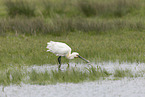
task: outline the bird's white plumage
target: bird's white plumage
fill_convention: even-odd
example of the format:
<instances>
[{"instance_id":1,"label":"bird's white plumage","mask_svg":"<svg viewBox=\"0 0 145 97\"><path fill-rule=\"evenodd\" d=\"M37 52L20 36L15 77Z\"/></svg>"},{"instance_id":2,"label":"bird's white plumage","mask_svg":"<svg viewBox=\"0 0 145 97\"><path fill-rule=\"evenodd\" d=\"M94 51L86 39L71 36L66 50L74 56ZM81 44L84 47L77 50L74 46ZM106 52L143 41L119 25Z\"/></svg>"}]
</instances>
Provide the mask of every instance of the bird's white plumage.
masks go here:
<instances>
[{"instance_id":1,"label":"bird's white plumage","mask_svg":"<svg viewBox=\"0 0 145 97\"><path fill-rule=\"evenodd\" d=\"M89 61L79 55L79 53L75 52L74 51L71 55L71 48L66 44L61 42L57 42L51 41L47 43L47 47L45 48L49 49L47 51L51 52L55 54L57 54L55 55L60 57L58 57L59 67L57 68L60 68L61 64L61 56L64 56L68 59L75 59L73 58L78 57L82 59L88 63L89 63Z\"/></svg>"},{"instance_id":2,"label":"bird's white plumage","mask_svg":"<svg viewBox=\"0 0 145 97\"><path fill-rule=\"evenodd\" d=\"M45 48L49 49L46 51L49 51L55 54L57 55L55 56L66 56L66 55L71 53L71 48L66 44L61 42L57 42L51 41L47 43L47 47Z\"/></svg>"}]
</instances>

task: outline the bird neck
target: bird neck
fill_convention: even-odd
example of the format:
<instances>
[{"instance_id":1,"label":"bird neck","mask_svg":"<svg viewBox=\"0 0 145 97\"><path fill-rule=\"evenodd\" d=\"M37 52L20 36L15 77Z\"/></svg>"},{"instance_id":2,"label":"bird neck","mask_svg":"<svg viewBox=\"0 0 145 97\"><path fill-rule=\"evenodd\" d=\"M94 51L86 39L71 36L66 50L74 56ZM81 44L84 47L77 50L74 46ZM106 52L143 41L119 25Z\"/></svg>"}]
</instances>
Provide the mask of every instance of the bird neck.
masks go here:
<instances>
[{"instance_id":1,"label":"bird neck","mask_svg":"<svg viewBox=\"0 0 145 97\"><path fill-rule=\"evenodd\" d=\"M68 53L66 56L67 59L74 59L75 55L74 57L74 54Z\"/></svg>"}]
</instances>

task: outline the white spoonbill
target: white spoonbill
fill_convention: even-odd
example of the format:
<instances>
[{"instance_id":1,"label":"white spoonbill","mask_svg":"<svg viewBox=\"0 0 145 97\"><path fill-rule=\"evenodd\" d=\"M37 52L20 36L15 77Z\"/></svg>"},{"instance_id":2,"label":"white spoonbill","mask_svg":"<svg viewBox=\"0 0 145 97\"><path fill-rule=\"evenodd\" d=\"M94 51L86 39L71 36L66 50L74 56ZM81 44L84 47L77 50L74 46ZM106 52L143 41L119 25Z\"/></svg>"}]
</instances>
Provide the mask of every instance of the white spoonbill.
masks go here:
<instances>
[{"instance_id":1,"label":"white spoonbill","mask_svg":"<svg viewBox=\"0 0 145 97\"><path fill-rule=\"evenodd\" d=\"M58 59L59 64L58 68L60 69L61 65L61 56L64 56L68 59L75 59L73 58L78 57L82 59L88 63L89 63L89 61L79 55L79 53L75 52L74 51L71 55L71 48L66 44L61 42L57 42L51 41L47 43L47 47L45 47L49 50L46 50L55 54L57 55L55 56L59 56Z\"/></svg>"}]
</instances>

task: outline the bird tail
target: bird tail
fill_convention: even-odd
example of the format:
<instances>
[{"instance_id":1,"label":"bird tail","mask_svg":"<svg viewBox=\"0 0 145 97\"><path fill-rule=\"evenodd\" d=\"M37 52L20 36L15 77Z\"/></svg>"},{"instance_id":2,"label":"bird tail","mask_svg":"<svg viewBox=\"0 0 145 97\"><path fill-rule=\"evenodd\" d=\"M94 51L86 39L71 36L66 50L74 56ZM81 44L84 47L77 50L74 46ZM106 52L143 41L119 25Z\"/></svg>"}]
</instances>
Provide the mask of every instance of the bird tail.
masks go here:
<instances>
[{"instance_id":1,"label":"bird tail","mask_svg":"<svg viewBox=\"0 0 145 97\"><path fill-rule=\"evenodd\" d=\"M55 41L51 41L46 43L48 44L48 45L54 42Z\"/></svg>"},{"instance_id":2,"label":"bird tail","mask_svg":"<svg viewBox=\"0 0 145 97\"><path fill-rule=\"evenodd\" d=\"M53 46L53 41L51 41L47 43L47 47L45 48L49 49L47 51L48 53L50 51L51 53L52 44Z\"/></svg>"}]
</instances>

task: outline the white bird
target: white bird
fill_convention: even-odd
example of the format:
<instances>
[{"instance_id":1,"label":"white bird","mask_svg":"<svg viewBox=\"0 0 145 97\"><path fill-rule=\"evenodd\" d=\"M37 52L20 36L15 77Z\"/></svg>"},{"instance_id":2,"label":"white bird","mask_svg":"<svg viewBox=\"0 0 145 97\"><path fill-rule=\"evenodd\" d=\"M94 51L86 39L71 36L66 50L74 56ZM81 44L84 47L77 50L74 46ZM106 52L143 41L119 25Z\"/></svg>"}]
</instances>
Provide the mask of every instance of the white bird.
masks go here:
<instances>
[{"instance_id":1,"label":"white bird","mask_svg":"<svg viewBox=\"0 0 145 97\"><path fill-rule=\"evenodd\" d=\"M48 48L47 53L48 51L53 53L57 55L55 56L59 56L58 59L59 64L58 69L60 69L61 65L61 56L64 56L68 59L75 59L73 58L78 57L82 59L88 63L89 63L89 61L79 55L79 53L75 52L74 51L71 55L71 48L66 44L61 42L57 42L51 41L47 43L47 48L46 46L47 50Z\"/></svg>"}]
</instances>

